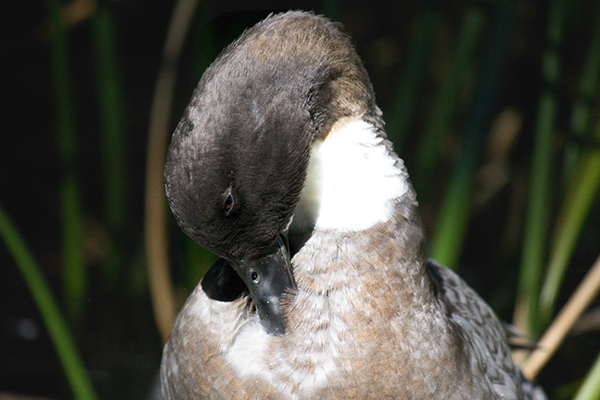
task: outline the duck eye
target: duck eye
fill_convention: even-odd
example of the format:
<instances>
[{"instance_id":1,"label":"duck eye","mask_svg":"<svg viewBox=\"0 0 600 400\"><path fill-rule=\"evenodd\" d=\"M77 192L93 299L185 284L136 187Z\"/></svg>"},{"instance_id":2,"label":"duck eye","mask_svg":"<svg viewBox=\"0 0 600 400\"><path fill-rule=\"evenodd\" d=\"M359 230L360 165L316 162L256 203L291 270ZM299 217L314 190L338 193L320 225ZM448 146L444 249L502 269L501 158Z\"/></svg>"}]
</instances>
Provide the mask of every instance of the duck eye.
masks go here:
<instances>
[{"instance_id":1,"label":"duck eye","mask_svg":"<svg viewBox=\"0 0 600 400\"><path fill-rule=\"evenodd\" d=\"M261 279L260 276L260 275L257 271L252 269L250 272L249 277L250 275L250 280L255 284L259 284Z\"/></svg>"},{"instance_id":2,"label":"duck eye","mask_svg":"<svg viewBox=\"0 0 600 400\"><path fill-rule=\"evenodd\" d=\"M234 204L234 200L232 195L230 192L226 198L224 202L224 210L226 215L230 215L229 214L233 208Z\"/></svg>"}]
</instances>

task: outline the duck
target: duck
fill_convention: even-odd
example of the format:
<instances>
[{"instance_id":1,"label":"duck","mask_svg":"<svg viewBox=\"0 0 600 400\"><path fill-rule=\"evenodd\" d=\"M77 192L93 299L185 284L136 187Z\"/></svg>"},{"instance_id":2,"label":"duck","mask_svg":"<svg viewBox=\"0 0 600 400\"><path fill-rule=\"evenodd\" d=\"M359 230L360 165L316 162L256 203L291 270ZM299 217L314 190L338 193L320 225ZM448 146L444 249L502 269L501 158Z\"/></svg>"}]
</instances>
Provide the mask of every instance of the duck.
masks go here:
<instances>
[{"instance_id":1,"label":"duck","mask_svg":"<svg viewBox=\"0 0 600 400\"><path fill-rule=\"evenodd\" d=\"M545 399L542 389L525 381L511 356L506 329L488 304L452 270L424 257L424 235L415 194L402 159L394 151L384 129L384 122L368 75L350 39L340 25L311 12L292 11L268 16L229 45L204 73L172 137L164 171L167 199L178 226L193 240L219 257L186 301L164 346L161 364L162 399Z\"/></svg>"}]
</instances>

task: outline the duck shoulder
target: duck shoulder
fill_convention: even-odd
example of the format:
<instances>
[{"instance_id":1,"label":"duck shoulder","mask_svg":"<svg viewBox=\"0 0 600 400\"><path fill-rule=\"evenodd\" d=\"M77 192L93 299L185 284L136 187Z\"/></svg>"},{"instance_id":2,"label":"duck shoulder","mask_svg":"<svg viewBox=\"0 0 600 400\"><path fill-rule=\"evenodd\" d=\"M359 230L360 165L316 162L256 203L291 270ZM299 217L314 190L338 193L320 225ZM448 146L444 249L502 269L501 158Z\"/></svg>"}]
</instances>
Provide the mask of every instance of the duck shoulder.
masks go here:
<instances>
[{"instance_id":1,"label":"duck shoulder","mask_svg":"<svg viewBox=\"0 0 600 400\"><path fill-rule=\"evenodd\" d=\"M434 286L438 301L445 310L451 322L458 327L464 338L465 351L469 353L484 374L485 378L499 398L506 399L523 399L520 370L513 362L508 344L506 331L501 322L490 307L468 284L452 271L432 260L428 260L426 264L427 273Z\"/></svg>"}]
</instances>

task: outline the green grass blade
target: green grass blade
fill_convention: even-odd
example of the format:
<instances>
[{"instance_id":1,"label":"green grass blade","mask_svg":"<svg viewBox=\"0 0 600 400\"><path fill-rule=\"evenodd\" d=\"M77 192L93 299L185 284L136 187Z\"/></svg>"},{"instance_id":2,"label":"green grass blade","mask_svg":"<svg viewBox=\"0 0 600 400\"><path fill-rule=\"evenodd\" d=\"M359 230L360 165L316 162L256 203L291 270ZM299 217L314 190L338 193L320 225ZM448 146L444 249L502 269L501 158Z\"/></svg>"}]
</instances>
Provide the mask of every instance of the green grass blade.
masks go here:
<instances>
[{"instance_id":1,"label":"green grass blade","mask_svg":"<svg viewBox=\"0 0 600 400\"><path fill-rule=\"evenodd\" d=\"M457 265L460 254L466 229L466 222L468 218L468 205L470 201L471 189L472 171L473 167L465 164L458 166L445 193L443 202L438 219L438 224L435 234L432 247L432 257L450 268L454 269Z\"/></svg>"},{"instance_id":2,"label":"green grass blade","mask_svg":"<svg viewBox=\"0 0 600 400\"><path fill-rule=\"evenodd\" d=\"M596 400L600 399L600 353L595 361L593 366L588 373L581 387L572 400Z\"/></svg>"},{"instance_id":3,"label":"green grass blade","mask_svg":"<svg viewBox=\"0 0 600 400\"><path fill-rule=\"evenodd\" d=\"M441 88L435 98L431 114L426 123L418 149L414 172L412 174L414 185L421 201L426 200L431 186L432 177L437 168L442 143L452 128L452 124L460 103L459 99L465 85L468 76L472 71L476 61L476 53L483 29L487 20L485 13L480 7L470 7L465 10L461 27L458 35L450 68Z\"/></svg>"},{"instance_id":4,"label":"green grass blade","mask_svg":"<svg viewBox=\"0 0 600 400\"><path fill-rule=\"evenodd\" d=\"M552 165L552 143L558 109L556 97L553 92L546 90L541 94L539 99L529 186L530 188L523 243L522 256L515 311L513 323L520 329L528 333L538 334L541 328L536 322L537 311L539 298L541 277L545 257L548 223L548 215L550 204L550 185ZM558 52L562 35L564 2L560 0L555 0L551 3L548 19L548 45L543 56L542 65L542 71L544 79L548 87L554 87L558 81L560 70L560 58Z\"/></svg>"},{"instance_id":5,"label":"green grass blade","mask_svg":"<svg viewBox=\"0 0 600 400\"><path fill-rule=\"evenodd\" d=\"M101 3L98 7L97 11L92 20L92 38L95 60L97 88L98 93L103 164L104 192L104 218L110 238L110 247L109 252L104 262L104 278L109 287L114 287L118 282L124 258L122 244L124 240L124 229L127 225L128 214L126 209L127 187L127 172L125 144L126 131L125 124L123 90L119 75L118 54L117 54L114 22L107 4Z\"/></svg>"},{"instance_id":6,"label":"green grass blade","mask_svg":"<svg viewBox=\"0 0 600 400\"><path fill-rule=\"evenodd\" d=\"M92 384L82 361L77 351L75 343L62 316L49 288L35 260L1 205L0 206L0 235L20 270L29 288L56 350L75 398L80 399L96 399Z\"/></svg>"},{"instance_id":7,"label":"green grass blade","mask_svg":"<svg viewBox=\"0 0 600 400\"><path fill-rule=\"evenodd\" d=\"M541 276L545 257L548 223L548 212L550 196L550 174L552 159L552 140L557 110L556 100L552 94L546 91L540 96L537 125L535 136L534 149L530 179L530 188L523 243L522 256L517 297L517 307L519 307L519 313L515 313L515 326L527 332L536 332L533 319L537 312L537 305L539 297Z\"/></svg>"},{"instance_id":8,"label":"green grass blade","mask_svg":"<svg viewBox=\"0 0 600 400\"><path fill-rule=\"evenodd\" d=\"M80 190L75 176L76 148L75 122L68 53L66 35L61 25L60 14L61 3L57 0L48 0L47 4L50 18L52 45L52 64L54 77L56 109L56 132L58 139L59 153L65 173L60 191L60 205L62 232L62 250L64 267L63 274L63 280L67 307L69 314L74 321L79 321L83 313L87 291L87 273L84 261L82 214L80 203Z\"/></svg>"},{"instance_id":9,"label":"green grass blade","mask_svg":"<svg viewBox=\"0 0 600 400\"><path fill-rule=\"evenodd\" d=\"M61 185L60 192L62 234L61 238L62 242L63 258L64 267L63 270L63 282L65 290L65 297L67 310L69 315L75 323L79 323L83 315L85 302L88 290L88 278L84 260L83 245L83 235L82 218L79 189L73 172L67 172Z\"/></svg>"},{"instance_id":10,"label":"green grass blade","mask_svg":"<svg viewBox=\"0 0 600 400\"><path fill-rule=\"evenodd\" d=\"M411 42L411 46L409 50L403 73L402 73L396 99L391 107L386 119L386 131L390 139L394 143L396 151L400 151L411 127L414 112L419 102L419 96L424 79L435 29L440 19L439 12L430 7L424 7L417 17L417 23L415 36Z\"/></svg>"},{"instance_id":11,"label":"green grass blade","mask_svg":"<svg viewBox=\"0 0 600 400\"><path fill-rule=\"evenodd\" d=\"M548 266L548 272L541 291L538 323L542 326L546 325L552 316L559 291L578 237L600 187L600 151L596 149L591 149L583 154L577 167L566 198L562 206L554 235ZM596 129L596 138L600 141L600 122Z\"/></svg>"},{"instance_id":12,"label":"green grass blade","mask_svg":"<svg viewBox=\"0 0 600 400\"><path fill-rule=\"evenodd\" d=\"M464 140L462 152L444 197L432 246L432 257L451 268L456 266L462 247L468 221L471 192L471 186L479 157L481 146L489 129L489 120L506 55L508 44L514 23L516 11L516 1L506 1L499 4L496 19L487 44L476 89L473 98L471 111L464 130Z\"/></svg>"},{"instance_id":13,"label":"green grass blade","mask_svg":"<svg viewBox=\"0 0 600 400\"><path fill-rule=\"evenodd\" d=\"M573 176L574 170L581 152L580 149L582 144L585 140L586 132L594 132L590 127L591 103L590 99L594 98L598 91L598 86L600 79L600 18L598 18L594 29L585 63L583 67L578 92L578 96L573 108L570 128L572 138L575 142L567 146L565 153L565 159L564 163L565 167L564 182L569 182Z\"/></svg>"}]
</instances>

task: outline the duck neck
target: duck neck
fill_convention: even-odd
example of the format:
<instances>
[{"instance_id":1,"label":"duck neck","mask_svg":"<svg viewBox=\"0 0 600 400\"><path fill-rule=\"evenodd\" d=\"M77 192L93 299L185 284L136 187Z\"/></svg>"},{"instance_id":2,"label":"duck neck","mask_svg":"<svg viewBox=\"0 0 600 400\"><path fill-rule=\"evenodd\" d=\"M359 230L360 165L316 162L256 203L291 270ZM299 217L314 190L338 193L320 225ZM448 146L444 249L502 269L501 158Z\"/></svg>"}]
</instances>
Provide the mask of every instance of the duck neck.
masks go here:
<instances>
[{"instance_id":1,"label":"duck neck","mask_svg":"<svg viewBox=\"0 0 600 400\"><path fill-rule=\"evenodd\" d=\"M399 200L412 193L408 177L401 159L396 156L384 134L371 124L361 119L344 119L337 122L323 139L316 139L312 145L310 162L305 186L294 215L292 230L302 230L311 229L356 232L368 229L379 223L390 221L394 216Z\"/></svg>"},{"instance_id":2,"label":"duck neck","mask_svg":"<svg viewBox=\"0 0 600 400\"><path fill-rule=\"evenodd\" d=\"M373 260L364 264L366 269L373 267L371 271L358 271L357 280L369 273L378 274L384 273L380 266L403 264L416 267L393 269L392 274L405 274L402 280L410 279L420 286L426 280L422 247L423 234L415 196L402 160L393 152L391 144L383 132L372 124L360 119L338 121L323 140L317 139L312 146L312 153L305 186L299 203L295 211L290 231L293 253L300 252L295 268L297 275L317 276L322 273L330 273L338 264L341 273L358 260ZM310 255L314 261L304 263L303 255ZM329 283L327 278L321 281L326 287ZM424 290L430 291L427 283ZM314 258L322 258L319 263Z\"/></svg>"}]
</instances>

